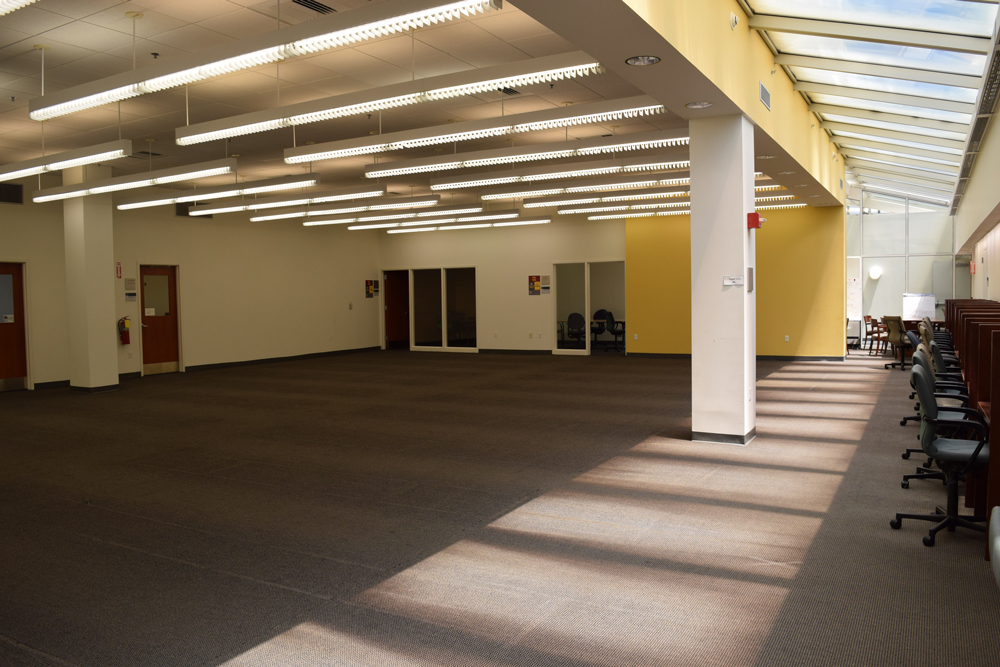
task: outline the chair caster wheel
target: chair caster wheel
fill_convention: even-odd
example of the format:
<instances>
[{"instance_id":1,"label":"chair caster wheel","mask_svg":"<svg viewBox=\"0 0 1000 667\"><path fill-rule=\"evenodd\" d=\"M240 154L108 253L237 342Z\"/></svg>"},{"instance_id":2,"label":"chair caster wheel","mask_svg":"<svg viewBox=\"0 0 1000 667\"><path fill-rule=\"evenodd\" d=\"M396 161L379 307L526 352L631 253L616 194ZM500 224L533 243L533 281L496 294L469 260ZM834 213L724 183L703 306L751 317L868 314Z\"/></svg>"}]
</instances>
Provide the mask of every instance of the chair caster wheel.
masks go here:
<instances>
[{"instance_id":1,"label":"chair caster wheel","mask_svg":"<svg viewBox=\"0 0 1000 667\"><path fill-rule=\"evenodd\" d=\"M903 480L901 483L901 487L904 489L908 489L909 487L909 481L907 480Z\"/></svg>"},{"instance_id":2,"label":"chair caster wheel","mask_svg":"<svg viewBox=\"0 0 1000 667\"><path fill-rule=\"evenodd\" d=\"M935 538L929 535L922 538L923 544L928 547L933 547L935 544Z\"/></svg>"},{"instance_id":3,"label":"chair caster wheel","mask_svg":"<svg viewBox=\"0 0 1000 667\"><path fill-rule=\"evenodd\" d=\"M904 460L908 460L910 457L910 452L904 452L901 456Z\"/></svg>"},{"instance_id":4,"label":"chair caster wheel","mask_svg":"<svg viewBox=\"0 0 1000 667\"><path fill-rule=\"evenodd\" d=\"M901 520L897 518L890 520L890 527L893 529L897 530L901 528Z\"/></svg>"},{"instance_id":5,"label":"chair caster wheel","mask_svg":"<svg viewBox=\"0 0 1000 667\"><path fill-rule=\"evenodd\" d=\"M904 419L900 421L900 425L903 426L905 426L907 422L906 423L906 419Z\"/></svg>"}]
</instances>

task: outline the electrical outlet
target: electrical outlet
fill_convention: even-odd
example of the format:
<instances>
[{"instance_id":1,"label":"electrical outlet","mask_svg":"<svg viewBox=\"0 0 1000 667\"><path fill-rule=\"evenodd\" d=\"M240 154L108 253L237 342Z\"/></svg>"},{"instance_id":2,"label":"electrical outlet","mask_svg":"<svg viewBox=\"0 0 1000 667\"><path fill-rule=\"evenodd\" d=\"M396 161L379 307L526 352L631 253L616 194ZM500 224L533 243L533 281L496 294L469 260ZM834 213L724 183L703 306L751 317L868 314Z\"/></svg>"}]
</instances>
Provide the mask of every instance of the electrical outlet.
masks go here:
<instances>
[{"instance_id":1,"label":"electrical outlet","mask_svg":"<svg viewBox=\"0 0 1000 667\"><path fill-rule=\"evenodd\" d=\"M787 336L784 336L784 341L787 342L789 341L789 336L785 335Z\"/></svg>"},{"instance_id":2,"label":"electrical outlet","mask_svg":"<svg viewBox=\"0 0 1000 667\"><path fill-rule=\"evenodd\" d=\"M529 339L533 338L533 333L529 333Z\"/></svg>"},{"instance_id":3,"label":"electrical outlet","mask_svg":"<svg viewBox=\"0 0 1000 667\"><path fill-rule=\"evenodd\" d=\"M349 310L353 310L353 302L349 302Z\"/></svg>"},{"instance_id":4,"label":"electrical outlet","mask_svg":"<svg viewBox=\"0 0 1000 667\"><path fill-rule=\"evenodd\" d=\"M634 340L637 340L638 336L637 334L634 334Z\"/></svg>"},{"instance_id":5,"label":"electrical outlet","mask_svg":"<svg viewBox=\"0 0 1000 667\"><path fill-rule=\"evenodd\" d=\"M538 332L537 336L539 339L543 336L541 335L543 334L539 333Z\"/></svg>"},{"instance_id":6,"label":"electrical outlet","mask_svg":"<svg viewBox=\"0 0 1000 667\"><path fill-rule=\"evenodd\" d=\"M128 354L128 358L130 359L133 358L133 353L129 352Z\"/></svg>"}]
</instances>

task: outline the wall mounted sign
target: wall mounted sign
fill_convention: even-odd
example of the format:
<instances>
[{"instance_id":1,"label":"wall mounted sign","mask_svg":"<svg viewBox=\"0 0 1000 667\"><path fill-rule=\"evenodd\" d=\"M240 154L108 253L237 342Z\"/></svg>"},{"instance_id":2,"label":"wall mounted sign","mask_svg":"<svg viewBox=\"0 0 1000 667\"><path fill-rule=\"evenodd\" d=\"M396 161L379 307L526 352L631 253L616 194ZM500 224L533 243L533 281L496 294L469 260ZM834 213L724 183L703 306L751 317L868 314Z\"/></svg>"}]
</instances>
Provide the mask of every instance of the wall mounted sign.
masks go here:
<instances>
[{"instance_id":1,"label":"wall mounted sign","mask_svg":"<svg viewBox=\"0 0 1000 667\"><path fill-rule=\"evenodd\" d=\"M528 295L541 295L541 276L537 275L532 275L534 276L529 276L528 285Z\"/></svg>"},{"instance_id":2,"label":"wall mounted sign","mask_svg":"<svg viewBox=\"0 0 1000 667\"><path fill-rule=\"evenodd\" d=\"M542 295L550 294L551 284L551 275L541 275L541 291Z\"/></svg>"},{"instance_id":3,"label":"wall mounted sign","mask_svg":"<svg viewBox=\"0 0 1000 667\"><path fill-rule=\"evenodd\" d=\"M121 262L116 262L116 276L117 280L122 278L122 273Z\"/></svg>"},{"instance_id":4,"label":"wall mounted sign","mask_svg":"<svg viewBox=\"0 0 1000 667\"><path fill-rule=\"evenodd\" d=\"M374 280L365 280L365 297L371 299L374 295Z\"/></svg>"}]
</instances>

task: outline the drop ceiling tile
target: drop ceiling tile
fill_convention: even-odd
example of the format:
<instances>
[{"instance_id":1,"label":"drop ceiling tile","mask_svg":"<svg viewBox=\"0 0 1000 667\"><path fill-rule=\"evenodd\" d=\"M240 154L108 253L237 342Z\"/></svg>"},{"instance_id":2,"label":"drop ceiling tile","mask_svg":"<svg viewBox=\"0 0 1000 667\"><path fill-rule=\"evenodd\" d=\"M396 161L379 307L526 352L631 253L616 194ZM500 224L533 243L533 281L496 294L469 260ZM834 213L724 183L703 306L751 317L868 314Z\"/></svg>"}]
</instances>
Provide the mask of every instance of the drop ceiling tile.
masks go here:
<instances>
[{"instance_id":1,"label":"drop ceiling tile","mask_svg":"<svg viewBox=\"0 0 1000 667\"><path fill-rule=\"evenodd\" d=\"M102 78L130 70L132 66L131 59L126 59L104 53L99 53L69 63L59 69L72 71L89 76L91 78ZM46 76L47 80L58 69L51 72L47 71Z\"/></svg>"},{"instance_id":2,"label":"drop ceiling tile","mask_svg":"<svg viewBox=\"0 0 1000 667\"><path fill-rule=\"evenodd\" d=\"M29 77L25 77L16 80L5 85L3 94L6 99L11 95L24 96L25 102L30 98L39 96L41 85L40 78ZM46 93L53 93L69 87L65 85L46 80Z\"/></svg>"},{"instance_id":3,"label":"drop ceiling tile","mask_svg":"<svg viewBox=\"0 0 1000 667\"><path fill-rule=\"evenodd\" d=\"M369 86L381 86L411 80L410 72L368 55L356 49L347 49L334 51L314 57L309 61L315 64L341 74L347 74Z\"/></svg>"},{"instance_id":4,"label":"drop ceiling tile","mask_svg":"<svg viewBox=\"0 0 1000 667\"><path fill-rule=\"evenodd\" d=\"M410 36L402 36L385 39L370 43L364 43L355 47L359 51L399 68L409 73L414 64L418 78L466 70L472 68L469 64L453 57L435 47L420 41L418 31L416 40L411 40Z\"/></svg>"},{"instance_id":5,"label":"drop ceiling tile","mask_svg":"<svg viewBox=\"0 0 1000 667\"><path fill-rule=\"evenodd\" d=\"M526 14L508 7L498 12L492 11L479 16L471 21L478 27L503 40L507 41L534 36L554 34L549 29Z\"/></svg>"},{"instance_id":6,"label":"drop ceiling tile","mask_svg":"<svg viewBox=\"0 0 1000 667\"><path fill-rule=\"evenodd\" d=\"M280 77L283 82L286 81L298 84L308 83L328 79L339 78L339 75L326 68L318 66L310 60L298 59L294 59L280 63Z\"/></svg>"},{"instance_id":7,"label":"drop ceiling tile","mask_svg":"<svg viewBox=\"0 0 1000 667\"><path fill-rule=\"evenodd\" d=\"M132 18L126 16L127 12L136 11L141 12L143 17L135 20L135 33L139 39L148 38L187 25L187 21L145 8L145 3L134 3L130 2L115 6L99 13L87 17L82 21L132 36L133 22Z\"/></svg>"},{"instance_id":8,"label":"drop ceiling tile","mask_svg":"<svg viewBox=\"0 0 1000 667\"><path fill-rule=\"evenodd\" d=\"M113 6L121 4L120 0L45 0L43 6L45 10L68 17L75 19L79 19L89 15L95 14Z\"/></svg>"},{"instance_id":9,"label":"drop ceiling tile","mask_svg":"<svg viewBox=\"0 0 1000 667\"><path fill-rule=\"evenodd\" d=\"M527 54L511 46L502 40L477 27L471 22L457 22L439 27L423 29L418 33L420 40L437 48L464 62L476 67L490 66L525 59Z\"/></svg>"},{"instance_id":10,"label":"drop ceiling tile","mask_svg":"<svg viewBox=\"0 0 1000 667\"><path fill-rule=\"evenodd\" d=\"M156 42L181 50L191 52L203 51L207 47L234 41L231 37L209 30L198 25L191 24L159 35L155 38Z\"/></svg>"},{"instance_id":11,"label":"drop ceiling tile","mask_svg":"<svg viewBox=\"0 0 1000 667\"><path fill-rule=\"evenodd\" d=\"M142 4L161 13L192 23L200 22L239 10L237 6L224 0L144 0Z\"/></svg>"},{"instance_id":12,"label":"drop ceiling tile","mask_svg":"<svg viewBox=\"0 0 1000 667\"><path fill-rule=\"evenodd\" d=\"M203 27L234 38L239 39L275 30L277 26L276 20L257 12L247 9L239 9L229 13L198 22Z\"/></svg>"},{"instance_id":13,"label":"drop ceiling tile","mask_svg":"<svg viewBox=\"0 0 1000 667\"><path fill-rule=\"evenodd\" d=\"M524 52L532 57L541 57L569 52L578 50L575 46L568 41L553 33L543 35L539 35L508 41L510 45Z\"/></svg>"},{"instance_id":14,"label":"drop ceiling tile","mask_svg":"<svg viewBox=\"0 0 1000 667\"><path fill-rule=\"evenodd\" d=\"M4 15L2 19L4 29L33 35L37 35L69 23L70 19L65 16L46 10L45 5L39 6L28 6L14 12Z\"/></svg>"},{"instance_id":15,"label":"drop ceiling tile","mask_svg":"<svg viewBox=\"0 0 1000 667\"><path fill-rule=\"evenodd\" d=\"M22 71L25 75L32 74L39 74L41 70L41 51L34 49L25 42L0 48L0 71ZM46 68L64 65L95 54L95 51L49 40L45 42L51 46L50 50L45 51L45 64Z\"/></svg>"},{"instance_id":16,"label":"drop ceiling tile","mask_svg":"<svg viewBox=\"0 0 1000 667\"><path fill-rule=\"evenodd\" d=\"M164 62L176 57L188 54L186 50L175 48L154 39L138 40L135 46L136 60L137 67L141 67L158 62ZM131 67L133 53L133 47L131 42L125 46L107 50L105 54L125 59ZM155 58L150 54L157 53L160 54Z\"/></svg>"},{"instance_id":17,"label":"drop ceiling tile","mask_svg":"<svg viewBox=\"0 0 1000 667\"><path fill-rule=\"evenodd\" d=\"M30 39L34 33L28 32L24 32L12 29L6 25L0 26L0 45L8 46L20 41ZM32 38L32 43L35 43Z\"/></svg>"},{"instance_id":18,"label":"drop ceiling tile","mask_svg":"<svg viewBox=\"0 0 1000 667\"><path fill-rule=\"evenodd\" d=\"M98 52L104 51L125 45L131 45L132 41L131 35L127 35L120 32L99 26L81 22L75 22L50 30L40 37L46 40L53 40L74 46Z\"/></svg>"}]
</instances>

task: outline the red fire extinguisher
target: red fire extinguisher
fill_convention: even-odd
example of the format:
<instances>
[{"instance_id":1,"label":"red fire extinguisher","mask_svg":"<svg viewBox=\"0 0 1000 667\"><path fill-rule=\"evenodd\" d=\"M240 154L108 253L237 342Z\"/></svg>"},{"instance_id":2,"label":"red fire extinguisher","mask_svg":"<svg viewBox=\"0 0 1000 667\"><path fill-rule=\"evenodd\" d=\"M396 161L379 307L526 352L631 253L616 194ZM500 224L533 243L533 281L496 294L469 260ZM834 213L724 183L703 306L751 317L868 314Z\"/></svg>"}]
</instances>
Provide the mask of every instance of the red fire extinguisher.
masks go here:
<instances>
[{"instance_id":1,"label":"red fire extinguisher","mask_svg":"<svg viewBox=\"0 0 1000 667\"><path fill-rule=\"evenodd\" d=\"M130 345L130 337L129 328L130 322L129 317L124 317L118 320L118 330L121 342L122 345Z\"/></svg>"}]
</instances>

